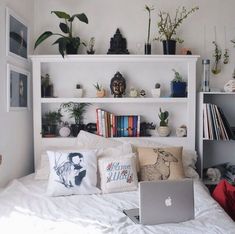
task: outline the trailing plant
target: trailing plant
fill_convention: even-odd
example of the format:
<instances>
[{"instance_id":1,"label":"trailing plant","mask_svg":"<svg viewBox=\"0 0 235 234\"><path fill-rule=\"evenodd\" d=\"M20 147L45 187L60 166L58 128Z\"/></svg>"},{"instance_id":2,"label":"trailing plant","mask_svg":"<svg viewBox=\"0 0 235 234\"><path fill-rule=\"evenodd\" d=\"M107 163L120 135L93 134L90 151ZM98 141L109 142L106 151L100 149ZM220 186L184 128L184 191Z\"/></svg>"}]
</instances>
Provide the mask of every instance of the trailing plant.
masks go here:
<instances>
[{"instance_id":1,"label":"trailing plant","mask_svg":"<svg viewBox=\"0 0 235 234\"><path fill-rule=\"evenodd\" d=\"M213 75L214 73L215 75L220 73L221 71L220 66L219 68L220 59L221 61L222 52L219 48L216 42L215 41L211 42L213 43L215 47L213 56L215 59L214 64L211 71L212 71Z\"/></svg>"},{"instance_id":2,"label":"trailing plant","mask_svg":"<svg viewBox=\"0 0 235 234\"><path fill-rule=\"evenodd\" d=\"M65 103L61 104L61 108L63 109L70 114L69 118L74 118L75 124L82 124L83 122L83 116L86 111L87 106L91 105L88 103L83 103L67 102L69 103Z\"/></svg>"},{"instance_id":3,"label":"trailing plant","mask_svg":"<svg viewBox=\"0 0 235 234\"><path fill-rule=\"evenodd\" d=\"M72 46L74 48L78 49L80 45L81 44L85 45L84 41L81 43L80 37L76 36L73 35L73 22L75 18L84 23L88 24L88 20L87 16L83 13L79 14L75 14L71 16L65 12L59 11L51 11L51 13L55 14L59 19L63 19L65 23L60 22L59 26L61 30L65 35L58 33L54 33L50 31L47 31L40 35L39 37L36 41L34 47L34 49L45 40L48 38L52 36L61 36L52 44L58 44L59 51L62 56L64 57L66 51L68 47L68 46Z\"/></svg>"},{"instance_id":4,"label":"trailing plant","mask_svg":"<svg viewBox=\"0 0 235 234\"><path fill-rule=\"evenodd\" d=\"M155 10L154 9L154 7L153 6L149 7L150 6L145 5L145 9L148 13L148 24L147 39L147 43L150 44L150 36L151 22L151 11Z\"/></svg>"},{"instance_id":5,"label":"trailing plant","mask_svg":"<svg viewBox=\"0 0 235 234\"><path fill-rule=\"evenodd\" d=\"M158 115L160 120L160 126L164 127L168 126L168 122L169 112L167 111L162 112L161 107L160 110L159 108L160 112Z\"/></svg>"},{"instance_id":6,"label":"trailing plant","mask_svg":"<svg viewBox=\"0 0 235 234\"><path fill-rule=\"evenodd\" d=\"M226 48L224 54L224 58L223 62L224 64L228 64L229 62L229 50L227 49Z\"/></svg>"},{"instance_id":7,"label":"trailing plant","mask_svg":"<svg viewBox=\"0 0 235 234\"><path fill-rule=\"evenodd\" d=\"M174 69L171 70L174 72L174 76L175 76L173 80L171 81L174 82L184 82L183 79L182 75L179 75L181 74Z\"/></svg>"},{"instance_id":8,"label":"trailing plant","mask_svg":"<svg viewBox=\"0 0 235 234\"><path fill-rule=\"evenodd\" d=\"M92 85L96 88L97 91L102 91L103 88L102 85L97 82L98 83Z\"/></svg>"},{"instance_id":9,"label":"trailing plant","mask_svg":"<svg viewBox=\"0 0 235 234\"><path fill-rule=\"evenodd\" d=\"M161 41L166 40L175 40L180 43L181 43L184 41L178 37L176 37L177 31L177 30L179 27L188 16L200 8L198 6L194 7L190 10L188 11L184 6L181 8L177 8L176 11L174 18L173 19L169 12L166 12L160 11L158 15L160 19L159 20L157 23L159 36L156 39Z\"/></svg>"}]
</instances>

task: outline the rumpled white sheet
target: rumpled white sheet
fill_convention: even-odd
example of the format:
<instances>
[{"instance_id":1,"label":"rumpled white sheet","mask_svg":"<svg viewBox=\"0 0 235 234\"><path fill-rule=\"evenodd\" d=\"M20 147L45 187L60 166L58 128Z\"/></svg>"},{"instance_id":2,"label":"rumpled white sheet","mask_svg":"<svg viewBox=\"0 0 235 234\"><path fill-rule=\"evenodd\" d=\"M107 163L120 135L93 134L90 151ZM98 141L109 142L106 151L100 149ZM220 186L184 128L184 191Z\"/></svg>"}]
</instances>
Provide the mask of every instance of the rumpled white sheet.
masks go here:
<instances>
[{"instance_id":1,"label":"rumpled white sheet","mask_svg":"<svg viewBox=\"0 0 235 234\"><path fill-rule=\"evenodd\" d=\"M213 200L200 182L194 182L195 198L195 211L196 219L182 223L174 224L166 224L151 226L136 225L127 217L122 212L123 209L128 209L138 207L138 194L136 191L132 192L118 193L99 195L81 195L62 197L49 197L45 195L46 185L46 181L37 181L33 179L33 174L20 180L14 180L5 190L0 193L0 234L14 234L18 233L27 234L82 234L89 233L93 234L100 233L146 234L144 233L183 234L197 233L210 234L218 233L225 234L230 234L235 233L235 224L224 212L217 203Z\"/></svg>"}]
</instances>

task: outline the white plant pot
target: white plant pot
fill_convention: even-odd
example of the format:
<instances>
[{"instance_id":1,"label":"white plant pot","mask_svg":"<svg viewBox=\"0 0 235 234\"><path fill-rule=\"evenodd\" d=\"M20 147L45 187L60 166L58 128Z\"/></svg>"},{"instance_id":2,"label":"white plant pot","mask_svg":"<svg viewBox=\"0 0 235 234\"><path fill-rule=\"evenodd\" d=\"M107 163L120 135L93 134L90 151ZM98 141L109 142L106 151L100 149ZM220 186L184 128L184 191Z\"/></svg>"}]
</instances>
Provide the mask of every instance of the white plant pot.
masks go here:
<instances>
[{"instance_id":1,"label":"white plant pot","mask_svg":"<svg viewBox=\"0 0 235 234\"><path fill-rule=\"evenodd\" d=\"M161 94L161 89L160 88L158 89L152 89L151 92L153 97L159 98Z\"/></svg>"},{"instance_id":2,"label":"white plant pot","mask_svg":"<svg viewBox=\"0 0 235 234\"><path fill-rule=\"evenodd\" d=\"M157 131L160 137L166 137L170 135L170 131L171 132L169 127L167 126L161 126L157 128Z\"/></svg>"},{"instance_id":3,"label":"white plant pot","mask_svg":"<svg viewBox=\"0 0 235 234\"><path fill-rule=\"evenodd\" d=\"M76 89L75 92L75 97L77 98L81 98L83 95L83 89Z\"/></svg>"}]
</instances>

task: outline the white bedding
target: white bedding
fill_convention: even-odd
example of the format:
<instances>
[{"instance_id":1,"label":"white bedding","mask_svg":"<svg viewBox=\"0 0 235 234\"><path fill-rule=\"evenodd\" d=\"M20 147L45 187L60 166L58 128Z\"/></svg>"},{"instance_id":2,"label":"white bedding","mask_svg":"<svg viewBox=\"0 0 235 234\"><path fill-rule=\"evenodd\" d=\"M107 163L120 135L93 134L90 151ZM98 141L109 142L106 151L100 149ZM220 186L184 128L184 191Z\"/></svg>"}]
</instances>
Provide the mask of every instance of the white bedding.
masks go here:
<instances>
[{"instance_id":1,"label":"white bedding","mask_svg":"<svg viewBox=\"0 0 235 234\"><path fill-rule=\"evenodd\" d=\"M132 233L136 234L143 233L171 233L178 234L201 233L205 234L212 233L221 233L226 234L235 233L235 223L229 218L215 201L210 196L199 180L194 183L195 197L195 211L196 219L178 224L167 224L151 226L136 225L127 217L122 212L123 209L128 209L138 207L138 195L137 191L131 192L117 193L101 195L81 195L62 197L48 197L45 195L46 185L46 181L37 181L33 179L33 174L19 180L14 180L4 191L0 192L0 225L2 234L20 233L25 234L71 234L75 233L77 234L90 233L94 234L99 233L122 233L128 234Z\"/></svg>"}]
</instances>

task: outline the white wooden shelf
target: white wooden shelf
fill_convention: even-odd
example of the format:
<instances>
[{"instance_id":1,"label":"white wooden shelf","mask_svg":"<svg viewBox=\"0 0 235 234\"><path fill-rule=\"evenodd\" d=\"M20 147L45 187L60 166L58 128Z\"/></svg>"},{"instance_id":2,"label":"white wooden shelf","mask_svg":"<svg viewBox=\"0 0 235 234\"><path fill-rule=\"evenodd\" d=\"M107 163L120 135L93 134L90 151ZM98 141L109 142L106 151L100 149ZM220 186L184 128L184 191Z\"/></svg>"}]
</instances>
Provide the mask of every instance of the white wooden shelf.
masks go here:
<instances>
[{"instance_id":1,"label":"white wooden shelf","mask_svg":"<svg viewBox=\"0 0 235 234\"><path fill-rule=\"evenodd\" d=\"M134 103L146 103L170 103L168 104L173 103L171 104L178 103L186 103L188 102L188 98L169 98L165 97L163 98L41 98L41 103L65 103L69 102L88 103Z\"/></svg>"},{"instance_id":2,"label":"white wooden shelf","mask_svg":"<svg viewBox=\"0 0 235 234\"><path fill-rule=\"evenodd\" d=\"M202 95L235 95L235 92L201 92Z\"/></svg>"}]
</instances>

